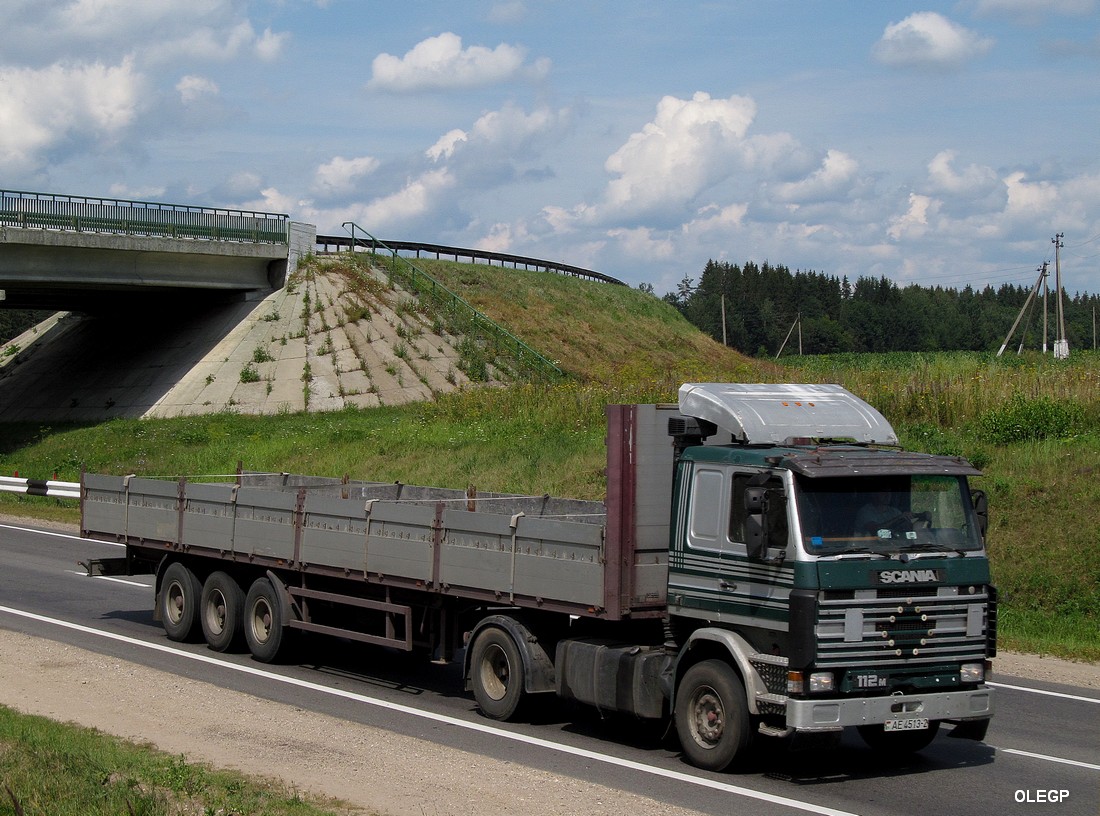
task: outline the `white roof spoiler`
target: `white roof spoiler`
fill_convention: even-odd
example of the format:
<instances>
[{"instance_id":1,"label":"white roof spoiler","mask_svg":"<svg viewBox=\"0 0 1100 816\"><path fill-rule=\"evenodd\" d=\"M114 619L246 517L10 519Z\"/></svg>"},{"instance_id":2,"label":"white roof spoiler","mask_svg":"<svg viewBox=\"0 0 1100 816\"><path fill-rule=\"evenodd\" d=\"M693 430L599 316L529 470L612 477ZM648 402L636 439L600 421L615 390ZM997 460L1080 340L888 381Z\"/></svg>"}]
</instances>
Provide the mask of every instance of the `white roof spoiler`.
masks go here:
<instances>
[{"instance_id":1,"label":"white roof spoiler","mask_svg":"<svg viewBox=\"0 0 1100 816\"><path fill-rule=\"evenodd\" d=\"M897 436L892 427L880 412L839 385L831 384L766 384L686 383L679 388L679 410L684 415L707 421L731 433L736 440L751 444L783 444L799 438L848 439L865 444L898 445Z\"/></svg>"}]
</instances>

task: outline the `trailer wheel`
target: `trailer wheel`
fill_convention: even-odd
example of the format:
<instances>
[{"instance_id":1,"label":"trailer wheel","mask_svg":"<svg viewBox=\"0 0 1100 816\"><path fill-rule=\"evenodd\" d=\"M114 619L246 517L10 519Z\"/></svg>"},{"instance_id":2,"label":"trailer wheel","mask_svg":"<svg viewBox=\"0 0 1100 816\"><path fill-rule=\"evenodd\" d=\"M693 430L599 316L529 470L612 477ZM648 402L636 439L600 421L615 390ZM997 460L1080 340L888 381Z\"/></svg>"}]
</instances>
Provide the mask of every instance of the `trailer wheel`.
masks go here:
<instances>
[{"instance_id":1,"label":"trailer wheel","mask_svg":"<svg viewBox=\"0 0 1100 816\"><path fill-rule=\"evenodd\" d=\"M202 586L193 571L176 560L168 566L164 574L159 595L160 613L163 627L170 640L181 642L193 639L196 631Z\"/></svg>"},{"instance_id":2,"label":"trailer wheel","mask_svg":"<svg viewBox=\"0 0 1100 816\"><path fill-rule=\"evenodd\" d=\"M203 585L200 608L200 620L205 639L210 648L218 652L227 652L239 642L242 631L242 614L245 603L244 593L235 580L223 571L216 571L207 578Z\"/></svg>"},{"instance_id":3,"label":"trailer wheel","mask_svg":"<svg viewBox=\"0 0 1100 816\"><path fill-rule=\"evenodd\" d=\"M248 648L254 658L260 662L269 663L276 661L283 644L284 632L280 599L272 583L268 578L259 578L251 585L244 603L243 629Z\"/></svg>"},{"instance_id":4,"label":"trailer wheel","mask_svg":"<svg viewBox=\"0 0 1100 816\"><path fill-rule=\"evenodd\" d=\"M712 659L700 662L687 670L677 690L675 709L676 728L684 754L694 766L711 771L723 771L748 749L752 738L749 713L743 684L728 664L720 660Z\"/></svg>"},{"instance_id":5,"label":"trailer wheel","mask_svg":"<svg viewBox=\"0 0 1100 816\"><path fill-rule=\"evenodd\" d=\"M490 626L479 633L472 647L470 675L475 699L482 713L491 719L507 722L515 717L525 699L524 670L521 655L511 636L501 629Z\"/></svg>"},{"instance_id":6,"label":"trailer wheel","mask_svg":"<svg viewBox=\"0 0 1100 816\"><path fill-rule=\"evenodd\" d=\"M895 756L918 752L927 747L937 735L940 725L940 721L931 721L928 729L913 731L907 731L885 732L883 725L871 725L859 726L857 730L861 737L868 746L877 751Z\"/></svg>"}]
</instances>

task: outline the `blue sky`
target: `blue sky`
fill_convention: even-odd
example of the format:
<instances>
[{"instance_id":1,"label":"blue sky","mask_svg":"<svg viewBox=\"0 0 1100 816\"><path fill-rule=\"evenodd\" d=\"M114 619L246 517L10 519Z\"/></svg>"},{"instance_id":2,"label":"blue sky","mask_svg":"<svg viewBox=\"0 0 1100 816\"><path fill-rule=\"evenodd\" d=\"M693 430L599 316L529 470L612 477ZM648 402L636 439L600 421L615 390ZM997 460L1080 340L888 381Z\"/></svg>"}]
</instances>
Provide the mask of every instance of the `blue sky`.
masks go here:
<instances>
[{"instance_id":1,"label":"blue sky","mask_svg":"<svg viewBox=\"0 0 1100 816\"><path fill-rule=\"evenodd\" d=\"M1037 266L1054 257L1053 235L1063 232L1062 277L1068 291L1100 291L1100 0L966 0L912 4L876 2L571 2L508 0L460 3L364 0L0 0L0 188L142 199L284 212L334 235L350 220L382 239L419 240L517 253L570 263L670 292L685 275L697 279L707 260L770 262L855 279L864 275L952 287L1034 283Z\"/></svg>"}]
</instances>

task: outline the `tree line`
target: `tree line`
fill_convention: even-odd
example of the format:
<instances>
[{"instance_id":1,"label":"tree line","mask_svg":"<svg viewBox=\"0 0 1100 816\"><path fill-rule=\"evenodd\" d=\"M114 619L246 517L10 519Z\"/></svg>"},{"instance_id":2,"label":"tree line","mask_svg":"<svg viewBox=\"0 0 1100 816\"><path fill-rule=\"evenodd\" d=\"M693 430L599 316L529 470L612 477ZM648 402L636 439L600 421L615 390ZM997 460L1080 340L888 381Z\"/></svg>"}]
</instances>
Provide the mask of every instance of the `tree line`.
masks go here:
<instances>
[{"instance_id":1,"label":"tree line","mask_svg":"<svg viewBox=\"0 0 1100 816\"><path fill-rule=\"evenodd\" d=\"M675 290L664 295L691 323L721 343L723 336L723 303L724 299L726 345L757 356L775 356L789 335L784 354L798 351L798 325L803 354L853 352L998 350L1033 289L1012 284L976 289L969 286L959 289L911 284L901 287L886 278L861 277L855 282L812 271L791 271L786 266L751 262L740 265L710 260L697 281L686 275ZM1064 320L1070 349L1094 348L1095 317L1100 297L1081 293L1063 297ZM1044 307L1040 292L1024 315L1008 346L1014 352L1022 340L1026 349L1042 348ZM1052 287L1047 298L1048 349L1052 350L1056 332L1056 295Z\"/></svg>"}]
</instances>

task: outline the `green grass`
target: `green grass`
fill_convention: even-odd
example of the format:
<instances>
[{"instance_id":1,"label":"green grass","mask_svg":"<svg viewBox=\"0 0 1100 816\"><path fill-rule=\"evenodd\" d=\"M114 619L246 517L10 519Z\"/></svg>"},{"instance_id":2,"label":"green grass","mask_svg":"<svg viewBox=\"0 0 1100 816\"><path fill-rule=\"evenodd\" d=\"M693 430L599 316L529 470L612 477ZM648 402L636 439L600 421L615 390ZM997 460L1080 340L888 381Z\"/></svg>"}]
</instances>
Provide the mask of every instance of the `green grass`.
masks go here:
<instances>
[{"instance_id":1,"label":"green grass","mask_svg":"<svg viewBox=\"0 0 1100 816\"><path fill-rule=\"evenodd\" d=\"M180 813L291 816L320 816L339 812L336 803L302 795L273 780L254 780L240 773L216 770L206 765L185 762L183 758L139 746L94 730L18 713L0 705L0 814L83 816L130 814L137 816L175 816Z\"/></svg>"}]
</instances>

